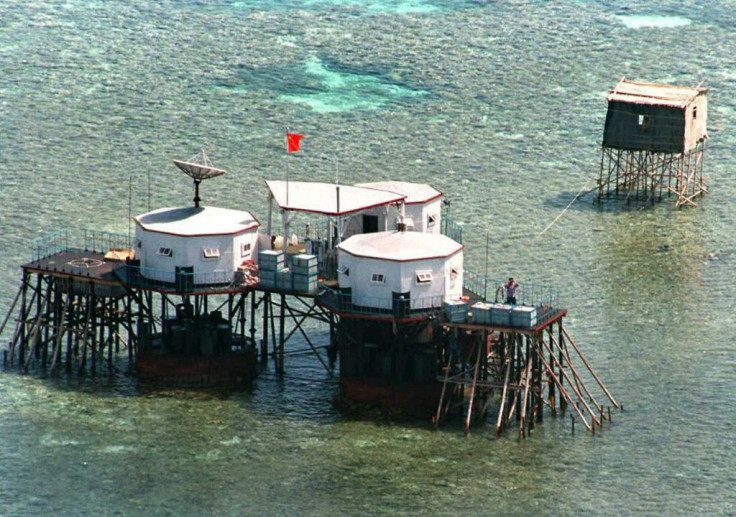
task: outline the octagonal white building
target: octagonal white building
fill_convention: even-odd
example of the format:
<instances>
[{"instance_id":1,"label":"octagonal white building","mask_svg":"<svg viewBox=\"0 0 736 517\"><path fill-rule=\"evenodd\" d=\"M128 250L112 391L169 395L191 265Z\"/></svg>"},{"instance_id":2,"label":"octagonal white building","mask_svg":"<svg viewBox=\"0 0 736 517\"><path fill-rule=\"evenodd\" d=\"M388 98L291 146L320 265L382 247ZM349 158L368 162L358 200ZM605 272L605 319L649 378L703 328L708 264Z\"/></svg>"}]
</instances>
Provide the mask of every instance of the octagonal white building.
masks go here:
<instances>
[{"instance_id":1,"label":"octagonal white building","mask_svg":"<svg viewBox=\"0 0 736 517\"><path fill-rule=\"evenodd\" d=\"M432 307L441 307L445 299L457 298L462 295L463 277L463 246L446 236L439 234L398 231L354 235L338 245L338 283L342 292L350 292L353 305L383 309L395 308L398 299L404 307L415 309L426 309Z\"/></svg>"},{"instance_id":2,"label":"octagonal white building","mask_svg":"<svg viewBox=\"0 0 736 517\"><path fill-rule=\"evenodd\" d=\"M134 217L136 225L135 240L136 257L140 260L141 274L152 281L177 282L177 275L185 274L194 285L226 284L232 281L235 270L245 261L251 260L257 253L259 222L247 211L205 206L187 206L159 209Z\"/></svg>"}]
</instances>

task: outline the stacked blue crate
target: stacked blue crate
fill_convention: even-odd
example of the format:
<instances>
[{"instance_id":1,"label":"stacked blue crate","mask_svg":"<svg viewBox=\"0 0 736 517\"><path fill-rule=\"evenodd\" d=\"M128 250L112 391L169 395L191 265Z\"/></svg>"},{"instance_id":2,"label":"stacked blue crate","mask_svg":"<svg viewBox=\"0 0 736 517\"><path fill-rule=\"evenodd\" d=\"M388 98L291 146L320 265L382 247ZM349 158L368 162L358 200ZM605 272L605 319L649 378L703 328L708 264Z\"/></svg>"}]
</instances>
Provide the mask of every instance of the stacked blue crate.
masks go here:
<instances>
[{"instance_id":1,"label":"stacked blue crate","mask_svg":"<svg viewBox=\"0 0 736 517\"><path fill-rule=\"evenodd\" d=\"M512 305L499 303L490 304L490 319L489 323L496 326L502 326L507 327L512 325Z\"/></svg>"},{"instance_id":2,"label":"stacked blue crate","mask_svg":"<svg viewBox=\"0 0 736 517\"><path fill-rule=\"evenodd\" d=\"M261 286L272 288L276 286L276 271L260 269L259 272L259 282Z\"/></svg>"},{"instance_id":3,"label":"stacked blue crate","mask_svg":"<svg viewBox=\"0 0 736 517\"><path fill-rule=\"evenodd\" d=\"M448 322L457 323L466 322L468 314L468 306L467 302L457 299L459 300L445 300L444 305L445 315Z\"/></svg>"},{"instance_id":4,"label":"stacked blue crate","mask_svg":"<svg viewBox=\"0 0 736 517\"><path fill-rule=\"evenodd\" d=\"M482 302L476 302L472 307L472 318L474 323L481 324L490 324L490 314L491 304Z\"/></svg>"},{"instance_id":5,"label":"stacked blue crate","mask_svg":"<svg viewBox=\"0 0 736 517\"><path fill-rule=\"evenodd\" d=\"M262 287L271 288L277 288L277 279L278 273L284 270L284 255L282 251L270 250L260 251L258 255L259 277L259 283Z\"/></svg>"},{"instance_id":6,"label":"stacked blue crate","mask_svg":"<svg viewBox=\"0 0 736 517\"><path fill-rule=\"evenodd\" d=\"M511 312L511 324L513 327L530 328L537 326L537 313L535 307L519 306L514 306Z\"/></svg>"},{"instance_id":7,"label":"stacked blue crate","mask_svg":"<svg viewBox=\"0 0 736 517\"><path fill-rule=\"evenodd\" d=\"M285 268L276 272L276 288L282 290L292 290L292 273L289 268Z\"/></svg>"},{"instance_id":8,"label":"stacked blue crate","mask_svg":"<svg viewBox=\"0 0 736 517\"><path fill-rule=\"evenodd\" d=\"M318 264L316 255L302 254L292 256L291 261L292 280L293 290L300 292L312 293L317 291L319 282L318 279Z\"/></svg>"}]
</instances>

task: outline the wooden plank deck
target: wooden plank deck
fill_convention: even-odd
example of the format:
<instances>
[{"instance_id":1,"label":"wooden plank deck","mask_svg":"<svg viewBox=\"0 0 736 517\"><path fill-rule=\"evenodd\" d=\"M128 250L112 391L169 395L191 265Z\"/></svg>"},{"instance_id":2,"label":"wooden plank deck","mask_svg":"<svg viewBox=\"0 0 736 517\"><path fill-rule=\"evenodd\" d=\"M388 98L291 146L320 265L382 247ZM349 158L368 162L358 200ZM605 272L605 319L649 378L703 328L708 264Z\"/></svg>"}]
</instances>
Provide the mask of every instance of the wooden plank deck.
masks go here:
<instances>
[{"instance_id":1,"label":"wooden plank deck","mask_svg":"<svg viewBox=\"0 0 736 517\"><path fill-rule=\"evenodd\" d=\"M28 273L45 274L114 286L119 286L123 285L117 274L125 267L125 262L110 260L106 260L103 253L86 251L79 249L68 249L26 264L21 267Z\"/></svg>"}]
</instances>

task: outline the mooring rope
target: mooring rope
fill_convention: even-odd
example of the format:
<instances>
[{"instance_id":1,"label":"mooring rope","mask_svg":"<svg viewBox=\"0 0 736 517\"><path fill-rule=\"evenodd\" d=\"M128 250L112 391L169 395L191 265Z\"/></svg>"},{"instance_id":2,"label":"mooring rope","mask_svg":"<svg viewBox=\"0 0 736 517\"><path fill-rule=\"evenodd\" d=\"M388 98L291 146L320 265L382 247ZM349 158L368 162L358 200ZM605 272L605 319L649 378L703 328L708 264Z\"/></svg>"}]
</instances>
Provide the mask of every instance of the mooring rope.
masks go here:
<instances>
[{"instance_id":1,"label":"mooring rope","mask_svg":"<svg viewBox=\"0 0 736 517\"><path fill-rule=\"evenodd\" d=\"M594 177L589 176L579 191L572 199L568 204L546 227L539 233L532 238L526 245L527 247L532 245L535 241L549 230L553 226L554 226L565 213L579 198L588 193L596 189L595 188L585 191L590 181Z\"/></svg>"}]
</instances>

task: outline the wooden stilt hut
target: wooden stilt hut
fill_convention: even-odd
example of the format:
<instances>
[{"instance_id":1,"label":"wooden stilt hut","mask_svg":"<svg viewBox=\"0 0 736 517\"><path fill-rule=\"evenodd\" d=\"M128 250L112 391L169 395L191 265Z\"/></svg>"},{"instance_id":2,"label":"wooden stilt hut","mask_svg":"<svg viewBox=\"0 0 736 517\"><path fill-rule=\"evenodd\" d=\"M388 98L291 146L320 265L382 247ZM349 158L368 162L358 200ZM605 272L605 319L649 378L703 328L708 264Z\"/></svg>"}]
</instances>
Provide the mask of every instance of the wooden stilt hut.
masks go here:
<instances>
[{"instance_id":1,"label":"wooden stilt hut","mask_svg":"<svg viewBox=\"0 0 736 517\"><path fill-rule=\"evenodd\" d=\"M664 194L676 196L676 206L695 205L694 198L708 191L702 175L707 137L707 89L700 87L685 87L629 81L624 77L608 95L608 109L604 131L597 199L613 197L622 198L627 205L633 203L643 205L661 200Z\"/></svg>"}]
</instances>

